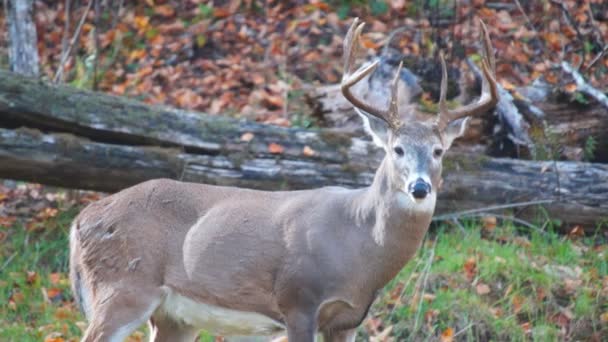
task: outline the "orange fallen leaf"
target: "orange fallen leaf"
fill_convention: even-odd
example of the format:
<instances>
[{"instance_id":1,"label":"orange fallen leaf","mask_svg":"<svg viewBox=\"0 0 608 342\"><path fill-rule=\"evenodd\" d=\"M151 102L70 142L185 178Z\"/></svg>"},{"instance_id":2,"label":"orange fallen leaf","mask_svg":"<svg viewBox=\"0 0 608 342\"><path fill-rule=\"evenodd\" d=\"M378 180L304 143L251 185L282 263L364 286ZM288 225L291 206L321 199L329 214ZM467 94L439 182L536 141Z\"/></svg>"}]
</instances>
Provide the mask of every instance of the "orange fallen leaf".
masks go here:
<instances>
[{"instance_id":1,"label":"orange fallen leaf","mask_svg":"<svg viewBox=\"0 0 608 342\"><path fill-rule=\"evenodd\" d=\"M284 147L278 144L274 143L270 143L268 146L268 149L269 153L274 154L282 154L284 151Z\"/></svg>"},{"instance_id":2,"label":"orange fallen leaf","mask_svg":"<svg viewBox=\"0 0 608 342\"><path fill-rule=\"evenodd\" d=\"M137 29L143 31L147 29L149 25L149 20L150 18L146 16L136 16L134 19L134 24Z\"/></svg>"},{"instance_id":3,"label":"orange fallen leaf","mask_svg":"<svg viewBox=\"0 0 608 342\"><path fill-rule=\"evenodd\" d=\"M568 92L569 93L573 93L577 90L577 86L576 83L570 83L564 86L564 90Z\"/></svg>"},{"instance_id":4,"label":"orange fallen leaf","mask_svg":"<svg viewBox=\"0 0 608 342\"><path fill-rule=\"evenodd\" d=\"M463 266L463 269L465 273L465 275L469 281L473 279L475 276L477 272L476 267L476 261L474 257L470 257L470 258L466 260Z\"/></svg>"},{"instance_id":5,"label":"orange fallen leaf","mask_svg":"<svg viewBox=\"0 0 608 342\"><path fill-rule=\"evenodd\" d=\"M61 273L50 273L49 276L49 280L51 284L56 285L60 282L61 278Z\"/></svg>"},{"instance_id":6,"label":"orange fallen leaf","mask_svg":"<svg viewBox=\"0 0 608 342\"><path fill-rule=\"evenodd\" d=\"M48 289L47 290L47 294L50 301L56 300L60 300L62 296L62 290L58 288L50 288Z\"/></svg>"},{"instance_id":7,"label":"orange fallen leaf","mask_svg":"<svg viewBox=\"0 0 608 342\"><path fill-rule=\"evenodd\" d=\"M514 295L511 301L513 306L513 309L515 313L519 313L520 310L521 312L523 302L524 300L521 296L517 295Z\"/></svg>"},{"instance_id":8,"label":"orange fallen leaf","mask_svg":"<svg viewBox=\"0 0 608 342\"><path fill-rule=\"evenodd\" d=\"M63 337L61 337L61 334L57 332L55 332L48 335L44 338L44 342L63 342L65 341Z\"/></svg>"},{"instance_id":9,"label":"orange fallen leaf","mask_svg":"<svg viewBox=\"0 0 608 342\"><path fill-rule=\"evenodd\" d=\"M452 342L454 337L454 331L451 327L447 327L441 334L440 339L441 342Z\"/></svg>"}]
</instances>

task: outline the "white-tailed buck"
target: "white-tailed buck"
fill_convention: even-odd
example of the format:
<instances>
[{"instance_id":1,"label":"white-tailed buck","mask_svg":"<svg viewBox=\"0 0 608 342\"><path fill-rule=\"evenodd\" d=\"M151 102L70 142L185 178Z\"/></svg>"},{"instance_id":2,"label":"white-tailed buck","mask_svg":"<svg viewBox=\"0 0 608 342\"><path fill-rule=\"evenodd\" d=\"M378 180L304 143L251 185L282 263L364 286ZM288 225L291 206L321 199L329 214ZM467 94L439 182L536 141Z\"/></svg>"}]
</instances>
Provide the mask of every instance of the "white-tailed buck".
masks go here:
<instances>
[{"instance_id":1,"label":"white-tailed buck","mask_svg":"<svg viewBox=\"0 0 608 342\"><path fill-rule=\"evenodd\" d=\"M452 110L446 107L446 67L442 57L443 75L437 122L403 122L397 115L397 81L393 82L390 102L386 109L379 109L359 100L349 89L375 69L377 62L352 72L362 26L356 19L345 37L342 88L343 95L357 108L373 140L387 152L370 187L359 189L328 187L311 190L270 192L160 180L145 182L93 203L83 210L73 223L70 239L70 270L74 294L90 323L83 341L121 341L148 320L153 341L194 341L201 329L223 336L242 335L270 336L287 332L289 342L312 342L320 332L326 341L352 341L378 291L395 276L415 253L431 221L441 177L442 157L451 144L465 129L468 116L486 111L495 105L498 98L494 73L494 59L487 30L483 27L483 87L481 97L476 103Z\"/></svg>"}]
</instances>

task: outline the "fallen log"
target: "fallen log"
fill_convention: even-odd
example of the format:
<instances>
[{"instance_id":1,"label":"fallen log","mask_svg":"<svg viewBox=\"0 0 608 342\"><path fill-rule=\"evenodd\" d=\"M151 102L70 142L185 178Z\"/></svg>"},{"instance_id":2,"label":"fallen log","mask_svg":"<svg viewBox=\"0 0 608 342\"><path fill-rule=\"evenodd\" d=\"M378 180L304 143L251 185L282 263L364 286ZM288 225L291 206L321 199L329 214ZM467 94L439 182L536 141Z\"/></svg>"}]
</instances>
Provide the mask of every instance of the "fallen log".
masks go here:
<instances>
[{"instance_id":1,"label":"fallen log","mask_svg":"<svg viewBox=\"0 0 608 342\"><path fill-rule=\"evenodd\" d=\"M65 187L113 192L145 180L164 177L211 184L236 186L270 190L311 188L326 185L341 185L349 187L361 187L371 184L374 169L360 152L352 151L352 160L344 162L322 162L303 156L299 158L283 158L279 156L243 154L211 155L188 153L176 148L141 146L128 146L94 142L68 134L44 134L32 129L0 130L0 177L30 181ZM542 205L543 209L535 208L518 213L519 217L530 219L548 217L568 225L579 224L591 228L608 217L608 165L567 162L535 162L507 159L490 158L479 155L449 154L445 162L445 180L439 196L437 213L441 214L514 202L553 200ZM378 154L373 154L372 159L377 161Z\"/></svg>"},{"instance_id":2,"label":"fallen log","mask_svg":"<svg viewBox=\"0 0 608 342\"><path fill-rule=\"evenodd\" d=\"M371 183L374 171L383 154L368 141L354 135L325 130L312 131L268 126L222 117L216 117L145 105L128 99L43 83L0 71L0 128L0 177L25 180L59 186L112 192L148 179L165 177L189 181L272 190L287 189L301 189L330 185L361 187ZM492 158L483 155L453 151L444 162L444 185L440 192L437 213L445 213L515 202L551 200L540 208L530 208L518 213L527 219L545 213L552 219L559 220L566 225L580 224L591 228L608 217L608 166L599 164L563 162L539 162Z\"/></svg>"},{"instance_id":3,"label":"fallen log","mask_svg":"<svg viewBox=\"0 0 608 342\"><path fill-rule=\"evenodd\" d=\"M528 130L525 134L530 136L535 147L537 156L542 158L550 155L569 160L578 160L589 159L599 162L608 162L608 108L599 102L591 101L587 104L563 101L557 101L544 96L541 100L529 102L545 114L539 119L530 114L526 117ZM308 100L309 106L316 111L315 116L323 116L329 127L344 127L352 132L361 132L360 119L351 106L342 96L338 84L312 88ZM507 141L508 147L503 146L508 137L499 137L493 136L498 120L489 113L487 116L472 118L469 128L461 143L470 144L485 144L489 146L488 152L496 156L514 156L518 154L518 150L510 147L513 143ZM414 117L432 119L434 114L417 111ZM585 155L585 148L592 139L594 147L593 155Z\"/></svg>"}]
</instances>

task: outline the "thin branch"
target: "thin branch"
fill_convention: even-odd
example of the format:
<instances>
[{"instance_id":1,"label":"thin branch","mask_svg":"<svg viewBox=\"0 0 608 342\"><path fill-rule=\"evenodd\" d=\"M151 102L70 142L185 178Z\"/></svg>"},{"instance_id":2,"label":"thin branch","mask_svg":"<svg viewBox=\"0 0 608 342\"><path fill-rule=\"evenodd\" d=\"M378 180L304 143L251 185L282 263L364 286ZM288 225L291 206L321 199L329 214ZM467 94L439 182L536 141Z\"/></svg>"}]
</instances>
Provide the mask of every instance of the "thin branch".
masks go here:
<instances>
[{"instance_id":1,"label":"thin branch","mask_svg":"<svg viewBox=\"0 0 608 342\"><path fill-rule=\"evenodd\" d=\"M100 28L100 14L101 10L100 6L101 2L100 0L94 0L95 2L94 15L95 13L94 22L94 49L93 72L93 79L92 90L98 90L98 79L97 79L100 50L99 30Z\"/></svg>"},{"instance_id":2,"label":"thin branch","mask_svg":"<svg viewBox=\"0 0 608 342\"><path fill-rule=\"evenodd\" d=\"M564 17L569 26L571 26L575 30L578 40L579 38L580 43L584 45L585 40L580 30L570 14L570 11L565 4L561 1L555 0L551 0L551 2L559 6ZM576 68L579 69L581 65L583 65L586 59L586 52L584 46L580 49L582 52L582 59L580 65Z\"/></svg>"},{"instance_id":3,"label":"thin branch","mask_svg":"<svg viewBox=\"0 0 608 342\"><path fill-rule=\"evenodd\" d=\"M536 225L522 219L517 218L513 216L507 215L496 214L492 213L491 216L493 216L499 219L504 220L509 220L526 227L532 229L536 230L541 233L543 234L547 233L545 231ZM463 216L464 217L484 217L489 215L486 213L473 213L475 214L471 214Z\"/></svg>"},{"instance_id":4,"label":"thin branch","mask_svg":"<svg viewBox=\"0 0 608 342\"><path fill-rule=\"evenodd\" d=\"M64 30L62 40L62 48L61 57L65 54L68 48L71 20L71 0L65 0L64 9L64 15L65 19L64 24ZM60 77L59 82L63 83L64 79L64 74L62 70ZM60 65L60 68L63 69L63 65Z\"/></svg>"},{"instance_id":5,"label":"thin branch","mask_svg":"<svg viewBox=\"0 0 608 342\"><path fill-rule=\"evenodd\" d=\"M82 17L70 42L66 51L62 55L60 61L59 66L53 80L54 83L57 83L62 76L64 67L64 65L71 54L71 52L79 37L84 23L91 8L95 0L89 0L89 2Z\"/></svg>"},{"instance_id":6,"label":"thin branch","mask_svg":"<svg viewBox=\"0 0 608 342\"><path fill-rule=\"evenodd\" d=\"M475 323L471 323L465 327L454 334L453 337L455 337L463 333L467 330L471 328L471 327L475 325Z\"/></svg>"},{"instance_id":7,"label":"thin branch","mask_svg":"<svg viewBox=\"0 0 608 342\"><path fill-rule=\"evenodd\" d=\"M608 45L606 45L583 70L584 72L588 72L594 65L598 61L608 52Z\"/></svg>"},{"instance_id":8,"label":"thin branch","mask_svg":"<svg viewBox=\"0 0 608 342\"><path fill-rule=\"evenodd\" d=\"M525 12L519 0L515 0L515 2L519 10L524 17L529 27L535 32L536 36L537 38L538 36L538 32L536 28L528 16Z\"/></svg>"},{"instance_id":9,"label":"thin branch","mask_svg":"<svg viewBox=\"0 0 608 342\"><path fill-rule=\"evenodd\" d=\"M505 209L522 207L541 204L546 204L556 202L552 198L547 200L539 200L523 202L519 202L501 205L492 206L481 208L450 213L433 217L432 221L443 221L464 216L469 216L473 214L487 212L497 210Z\"/></svg>"}]
</instances>

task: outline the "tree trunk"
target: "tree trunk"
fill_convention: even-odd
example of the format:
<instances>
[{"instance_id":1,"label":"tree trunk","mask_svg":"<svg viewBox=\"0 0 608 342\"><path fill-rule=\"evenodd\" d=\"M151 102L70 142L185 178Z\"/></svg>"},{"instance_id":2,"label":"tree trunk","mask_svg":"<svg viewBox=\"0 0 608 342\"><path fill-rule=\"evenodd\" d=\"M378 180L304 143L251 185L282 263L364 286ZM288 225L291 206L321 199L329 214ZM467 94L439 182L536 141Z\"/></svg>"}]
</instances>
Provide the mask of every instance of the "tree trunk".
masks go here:
<instances>
[{"instance_id":1,"label":"tree trunk","mask_svg":"<svg viewBox=\"0 0 608 342\"><path fill-rule=\"evenodd\" d=\"M6 72L0 72L0 128L0 161L0 177L19 179L67 187L90 189L112 192L148 179L166 177L189 181L272 190L313 188L325 185L360 187L369 185L384 153L367 141L349 134L326 130L311 131L268 126L231 119L150 106L124 98L89 92L59 85L53 86ZM538 162L491 158L478 154L452 152L444 162L444 186L440 191L437 213L445 213L516 202L547 200L554 202L542 204L548 216L568 224L580 224L591 227L608 216L608 166L588 163L556 162ZM534 217L542 212L537 206L519 213L525 217Z\"/></svg>"},{"instance_id":2,"label":"tree trunk","mask_svg":"<svg viewBox=\"0 0 608 342\"><path fill-rule=\"evenodd\" d=\"M33 0L5 0L4 5L8 20L9 42L9 57L11 70L17 73L33 77L37 77L39 73L39 59L37 47L37 36L36 27L33 18Z\"/></svg>"}]
</instances>

